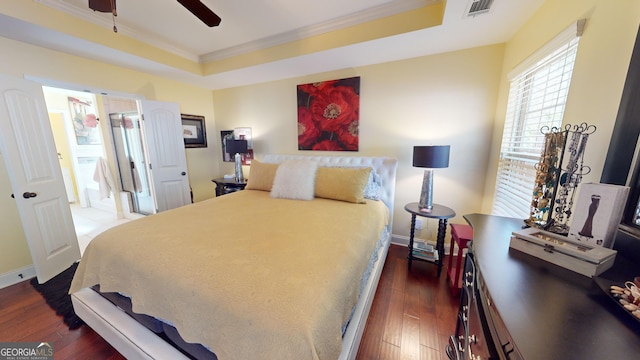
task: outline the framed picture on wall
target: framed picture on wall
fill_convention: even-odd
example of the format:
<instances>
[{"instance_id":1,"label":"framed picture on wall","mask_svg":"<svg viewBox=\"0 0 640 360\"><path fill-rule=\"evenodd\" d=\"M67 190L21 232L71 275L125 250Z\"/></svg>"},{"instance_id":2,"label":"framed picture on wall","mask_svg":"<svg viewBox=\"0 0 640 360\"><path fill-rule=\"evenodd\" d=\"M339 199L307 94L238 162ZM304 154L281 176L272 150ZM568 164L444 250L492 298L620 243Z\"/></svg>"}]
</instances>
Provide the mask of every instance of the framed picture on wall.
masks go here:
<instances>
[{"instance_id":1,"label":"framed picture on wall","mask_svg":"<svg viewBox=\"0 0 640 360\"><path fill-rule=\"evenodd\" d=\"M68 97L69 104L72 121L77 143L79 145L99 145L102 143L101 138L100 129L94 106L90 100L73 97Z\"/></svg>"},{"instance_id":2,"label":"framed picture on wall","mask_svg":"<svg viewBox=\"0 0 640 360\"><path fill-rule=\"evenodd\" d=\"M237 140L247 140L248 151L246 154L242 154L242 165L251 165L251 161L253 158L253 150L252 133L252 129L249 127L238 127L234 129L234 138Z\"/></svg>"},{"instance_id":3,"label":"framed picture on wall","mask_svg":"<svg viewBox=\"0 0 640 360\"><path fill-rule=\"evenodd\" d=\"M226 147L226 141L229 139L233 140L234 138L234 131L232 130L223 130L222 129L220 139L221 137L221 143L222 157L224 162L233 162L234 160L232 156L227 152Z\"/></svg>"},{"instance_id":4,"label":"framed picture on wall","mask_svg":"<svg viewBox=\"0 0 640 360\"><path fill-rule=\"evenodd\" d=\"M355 77L302 84L297 85L297 107L298 121L297 125L298 141L298 150L325 151L359 151L359 119L360 97L360 77Z\"/></svg>"},{"instance_id":5,"label":"framed picture on wall","mask_svg":"<svg viewBox=\"0 0 640 360\"><path fill-rule=\"evenodd\" d=\"M207 147L206 131L205 124L205 120L204 116L184 114L181 114L182 126L182 130L184 143L186 148L190 148Z\"/></svg>"}]
</instances>

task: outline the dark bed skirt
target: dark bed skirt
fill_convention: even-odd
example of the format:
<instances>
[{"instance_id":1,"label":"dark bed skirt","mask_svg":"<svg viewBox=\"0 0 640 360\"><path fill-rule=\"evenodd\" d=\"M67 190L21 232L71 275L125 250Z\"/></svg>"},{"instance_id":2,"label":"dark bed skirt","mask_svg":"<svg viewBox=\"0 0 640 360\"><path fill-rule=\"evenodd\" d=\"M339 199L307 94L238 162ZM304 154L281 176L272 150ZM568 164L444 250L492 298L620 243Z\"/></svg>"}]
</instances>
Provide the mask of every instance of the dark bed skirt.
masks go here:
<instances>
[{"instance_id":1,"label":"dark bed skirt","mask_svg":"<svg viewBox=\"0 0 640 360\"><path fill-rule=\"evenodd\" d=\"M186 356L192 359L203 360L217 360L216 355L201 344L188 343L182 338L174 327L149 315L140 314L133 312L130 298L114 292L101 292L98 284L91 288L130 316L179 350Z\"/></svg>"}]
</instances>

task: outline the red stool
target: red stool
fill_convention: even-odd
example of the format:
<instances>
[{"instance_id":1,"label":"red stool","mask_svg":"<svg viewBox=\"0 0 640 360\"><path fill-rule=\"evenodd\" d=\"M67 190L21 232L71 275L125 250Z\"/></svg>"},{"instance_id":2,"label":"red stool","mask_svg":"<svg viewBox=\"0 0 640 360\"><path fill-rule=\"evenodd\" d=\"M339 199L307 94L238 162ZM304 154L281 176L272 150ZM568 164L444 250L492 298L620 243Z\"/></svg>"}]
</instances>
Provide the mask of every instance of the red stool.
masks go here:
<instances>
[{"instance_id":1,"label":"red stool","mask_svg":"<svg viewBox=\"0 0 640 360\"><path fill-rule=\"evenodd\" d=\"M451 237L450 252L448 260L447 277L452 288L452 294L457 295L461 288L461 279L463 268L463 261L464 255L463 250L467 248L469 242L473 240L473 231L472 226L460 224L451 224ZM459 246L457 254L454 254L455 245ZM455 258L455 268L452 266Z\"/></svg>"}]
</instances>

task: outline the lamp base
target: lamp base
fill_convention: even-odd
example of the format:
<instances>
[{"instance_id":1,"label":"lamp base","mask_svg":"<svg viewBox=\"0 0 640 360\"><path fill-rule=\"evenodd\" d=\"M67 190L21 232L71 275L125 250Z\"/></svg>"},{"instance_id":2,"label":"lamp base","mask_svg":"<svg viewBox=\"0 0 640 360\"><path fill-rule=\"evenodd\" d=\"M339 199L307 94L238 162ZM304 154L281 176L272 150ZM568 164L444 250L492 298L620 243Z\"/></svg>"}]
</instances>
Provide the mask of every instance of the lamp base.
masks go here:
<instances>
[{"instance_id":1,"label":"lamp base","mask_svg":"<svg viewBox=\"0 0 640 360\"><path fill-rule=\"evenodd\" d=\"M240 154L241 153L236 153L235 156L235 181L238 182L244 182L244 179L242 165L242 158Z\"/></svg>"},{"instance_id":2,"label":"lamp base","mask_svg":"<svg viewBox=\"0 0 640 360\"><path fill-rule=\"evenodd\" d=\"M424 172L423 180L420 199L419 204L419 209L421 212L430 213L433 208L433 170L427 168Z\"/></svg>"}]
</instances>

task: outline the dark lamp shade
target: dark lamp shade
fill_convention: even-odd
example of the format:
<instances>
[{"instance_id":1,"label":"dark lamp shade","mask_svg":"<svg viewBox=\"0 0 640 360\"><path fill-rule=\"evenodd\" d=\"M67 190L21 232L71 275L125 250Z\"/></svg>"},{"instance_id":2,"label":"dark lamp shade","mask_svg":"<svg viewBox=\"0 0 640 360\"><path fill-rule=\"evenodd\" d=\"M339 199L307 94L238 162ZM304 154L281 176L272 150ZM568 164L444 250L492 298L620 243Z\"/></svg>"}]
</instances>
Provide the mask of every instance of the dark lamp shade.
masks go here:
<instances>
[{"instance_id":1,"label":"dark lamp shade","mask_svg":"<svg viewBox=\"0 0 640 360\"><path fill-rule=\"evenodd\" d=\"M413 155L413 167L434 168L447 168L449 165L449 161L450 145L443 145L441 146L414 146Z\"/></svg>"},{"instance_id":2,"label":"dark lamp shade","mask_svg":"<svg viewBox=\"0 0 640 360\"><path fill-rule=\"evenodd\" d=\"M226 141L226 152L233 155L237 153L244 154L248 153L248 141L246 140L233 140L229 139L227 140Z\"/></svg>"}]
</instances>

